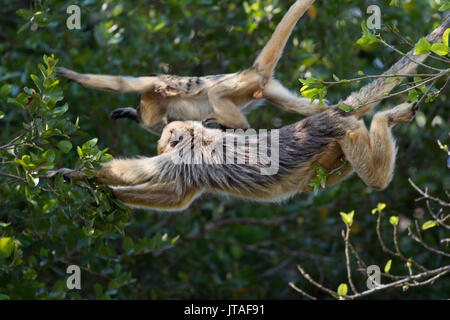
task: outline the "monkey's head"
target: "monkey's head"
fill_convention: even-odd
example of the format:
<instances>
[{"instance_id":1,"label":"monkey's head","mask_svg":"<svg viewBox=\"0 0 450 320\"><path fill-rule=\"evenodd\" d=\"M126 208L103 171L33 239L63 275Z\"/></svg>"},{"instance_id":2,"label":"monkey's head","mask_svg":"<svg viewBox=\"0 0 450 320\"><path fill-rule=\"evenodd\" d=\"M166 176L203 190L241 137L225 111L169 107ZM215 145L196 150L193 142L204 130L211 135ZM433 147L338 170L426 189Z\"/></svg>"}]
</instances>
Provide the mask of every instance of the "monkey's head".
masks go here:
<instances>
[{"instance_id":1,"label":"monkey's head","mask_svg":"<svg viewBox=\"0 0 450 320\"><path fill-rule=\"evenodd\" d=\"M157 151L158 155L172 151L179 144L184 141L185 142L190 141L193 135L195 130L195 126L194 122L190 121L173 121L167 125L164 129L158 142Z\"/></svg>"},{"instance_id":2,"label":"monkey's head","mask_svg":"<svg viewBox=\"0 0 450 320\"><path fill-rule=\"evenodd\" d=\"M208 145L223 134L221 130L217 129L212 129L204 127L201 122L193 121L173 121L167 125L164 129L158 142L157 151L158 155L171 152L176 147L180 148L184 147L195 148L194 143L198 143L198 147L202 147Z\"/></svg>"}]
</instances>

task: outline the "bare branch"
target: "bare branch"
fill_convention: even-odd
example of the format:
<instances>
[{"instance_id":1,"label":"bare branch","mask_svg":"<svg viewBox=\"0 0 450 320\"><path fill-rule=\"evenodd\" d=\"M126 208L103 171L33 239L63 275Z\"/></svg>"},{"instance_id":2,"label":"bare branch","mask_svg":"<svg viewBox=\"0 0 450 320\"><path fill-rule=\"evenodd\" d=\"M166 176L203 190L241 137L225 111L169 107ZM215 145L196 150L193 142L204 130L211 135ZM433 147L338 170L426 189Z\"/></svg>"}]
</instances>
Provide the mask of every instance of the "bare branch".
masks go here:
<instances>
[{"instance_id":1,"label":"bare branch","mask_svg":"<svg viewBox=\"0 0 450 320\"><path fill-rule=\"evenodd\" d=\"M311 295L310 295L294 285L291 281L289 284L289 286L290 286L296 291L300 293L306 297L312 300L317 300L317 298Z\"/></svg>"}]
</instances>

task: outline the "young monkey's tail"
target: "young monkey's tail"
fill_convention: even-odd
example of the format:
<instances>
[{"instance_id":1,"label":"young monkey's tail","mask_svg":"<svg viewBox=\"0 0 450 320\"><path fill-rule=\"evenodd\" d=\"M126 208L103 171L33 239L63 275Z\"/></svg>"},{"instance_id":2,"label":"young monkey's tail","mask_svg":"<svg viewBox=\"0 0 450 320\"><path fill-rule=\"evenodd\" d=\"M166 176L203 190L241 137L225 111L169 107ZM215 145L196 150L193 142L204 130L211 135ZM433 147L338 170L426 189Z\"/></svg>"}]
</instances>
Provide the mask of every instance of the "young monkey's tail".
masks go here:
<instances>
[{"instance_id":1,"label":"young monkey's tail","mask_svg":"<svg viewBox=\"0 0 450 320\"><path fill-rule=\"evenodd\" d=\"M284 48L297 22L309 8L315 0L297 0L290 8L276 28L271 38L257 58L254 64L260 74L266 79L270 78L275 67L282 54Z\"/></svg>"}]
</instances>

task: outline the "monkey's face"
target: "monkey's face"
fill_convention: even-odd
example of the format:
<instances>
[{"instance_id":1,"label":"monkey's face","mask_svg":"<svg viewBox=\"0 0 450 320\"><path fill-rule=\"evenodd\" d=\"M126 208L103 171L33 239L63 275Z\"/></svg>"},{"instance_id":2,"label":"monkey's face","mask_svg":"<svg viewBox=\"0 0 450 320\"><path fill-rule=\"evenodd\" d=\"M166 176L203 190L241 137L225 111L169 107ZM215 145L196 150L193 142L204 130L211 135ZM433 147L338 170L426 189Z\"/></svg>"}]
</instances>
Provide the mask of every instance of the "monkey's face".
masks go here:
<instances>
[{"instance_id":1,"label":"monkey's face","mask_svg":"<svg viewBox=\"0 0 450 320\"><path fill-rule=\"evenodd\" d=\"M194 123L187 121L185 122L181 121L175 121L168 124L164 129L158 142L157 151L158 155L165 153L171 152L177 145L184 141L189 141L194 131Z\"/></svg>"}]
</instances>

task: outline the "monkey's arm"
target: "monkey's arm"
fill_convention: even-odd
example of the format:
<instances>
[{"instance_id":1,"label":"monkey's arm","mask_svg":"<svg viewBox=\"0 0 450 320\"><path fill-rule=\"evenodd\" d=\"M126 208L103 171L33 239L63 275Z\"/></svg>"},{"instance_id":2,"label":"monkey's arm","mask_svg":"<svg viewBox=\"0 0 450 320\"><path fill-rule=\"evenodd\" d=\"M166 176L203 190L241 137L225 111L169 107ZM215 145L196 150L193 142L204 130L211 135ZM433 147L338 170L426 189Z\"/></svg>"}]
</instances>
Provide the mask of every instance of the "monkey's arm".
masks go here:
<instances>
[{"instance_id":1,"label":"monkey's arm","mask_svg":"<svg viewBox=\"0 0 450 320\"><path fill-rule=\"evenodd\" d=\"M152 179L160 175L161 166L170 161L170 156L166 154L161 155L149 158L131 159L123 160L117 159L103 164L102 168L94 172L94 177L91 179L96 182L113 186L134 186L146 183ZM80 171L64 168L52 171L48 171L47 178L54 178L56 175L61 174L66 178L71 178L80 180L88 178Z\"/></svg>"},{"instance_id":2,"label":"monkey's arm","mask_svg":"<svg viewBox=\"0 0 450 320\"><path fill-rule=\"evenodd\" d=\"M140 77L118 76L88 74L81 74L65 68L56 68L57 76L67 78L76 81L85 86L100 89L122 92L143 92L151 90L154 87L160 85L160 79L157 77Z\"/></svg>"},{"instance_id":3,"label":"monkey's arm","mask_svg":"<svg viewBox=\"0 0 450 320\"><path fill-rule=\"evenodd\" d=\"M133 206L146 207L158 210L170 211L173 210L182 210L189 206L192 201L202 192L194 188L192 188L185 190L178 190L177 188L176 181L171 183L156 184L148 183L139 186L127 187L119 187L113 188L113 193L116 198L129 205Z\"/></svg>"}]
</instances>

